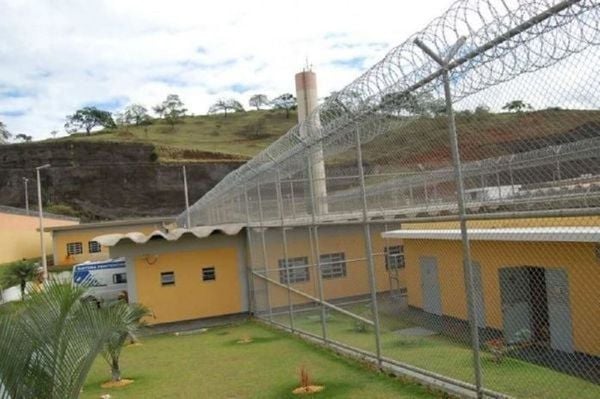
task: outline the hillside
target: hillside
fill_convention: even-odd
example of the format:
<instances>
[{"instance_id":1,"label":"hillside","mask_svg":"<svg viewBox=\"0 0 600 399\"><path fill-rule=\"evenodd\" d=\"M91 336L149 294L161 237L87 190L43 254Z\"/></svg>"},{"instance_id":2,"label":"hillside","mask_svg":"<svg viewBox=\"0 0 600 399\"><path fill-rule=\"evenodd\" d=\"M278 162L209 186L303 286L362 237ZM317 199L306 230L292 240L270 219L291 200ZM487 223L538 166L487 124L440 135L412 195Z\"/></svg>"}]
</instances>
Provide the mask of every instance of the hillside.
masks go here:
<instances>
[{"instance_id":1,"label":"hillside","mask_svg":"<svg viewBox=\"0 0 600 399\"><path fill-rule=\"evenodd\" d=\"M206 161L216 161L247 160L266 147L288 130L297 122L296 112L290 112L289 119L283 110L261 110L230 114L226 117L222 115L190 116L183 118L181 122L171 126L164 121L154 119L150 125L121 127L116 129L109 129L87 135L81 133L51 141L93 141L152 144L160 162L185 161L199 162Z\"/></svg>"}]
</instances>

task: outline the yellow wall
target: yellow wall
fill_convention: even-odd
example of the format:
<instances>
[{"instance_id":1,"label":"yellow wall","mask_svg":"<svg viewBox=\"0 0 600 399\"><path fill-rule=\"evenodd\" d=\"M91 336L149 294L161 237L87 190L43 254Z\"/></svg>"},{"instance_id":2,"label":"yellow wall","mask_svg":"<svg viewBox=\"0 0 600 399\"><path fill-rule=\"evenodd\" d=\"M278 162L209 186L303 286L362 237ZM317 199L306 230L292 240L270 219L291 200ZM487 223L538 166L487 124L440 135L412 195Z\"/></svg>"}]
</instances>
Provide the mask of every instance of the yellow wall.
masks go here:
<instances>
[{"instance_id":1,"label":"yellow wall","mask_svg":"<svg viewBox=\"0 0 600 399\"><path fill-rule=\"evenodd\" d=\"M39 226L39 220L36 213L30 216L7 213L0 213L0 264L6 263L25 258L33 258L41 256L40 245L40 236L37 230ZM78 224L78 222L73 220L54 219L44 217L44 223L46 227L60 226ZM49 255L53 253L51 233L44 233L46 252Z\"/></svg>"},{"instance_id":2,"label":"yellow wall","mask_svg":"<svg viewBox=\"0 0 600 399\"><path fill-rule=\"evenodd\" d=\"M137 225L119 226L92 227L86 228L84 224L76 230L58 231L53 231L54 265L67 266L89 261L97 261L109 259L110 257L108 249L104 247L101 248L101 252L95 253L89 253L88 243L98 236L108 234L138 232L148 234L156 230L160 230L162 226L161 223L150 223ZM81 242L83 253L81 254L67 256L67 244L72 242Z\"/></svg>"},{"instance_id":3,"label":"yellow wall","mask_svg":"<svg viewBox=\"0 0 600 399\"><path fill-rule=\"evenodd\" d=\"M502 330L502 314L500 294L499 269L506 267L528 266L550 268L564 268L568 274L573 336L575 350L600 356L600 331L597 327L600 323L600 265L596 253L596 244L591 243L559 242L470 241L473 261L479 263L481 267L486 326ZM433 256L437 258L439 279L443 314L466 320L466 305L462 263L462 247L459 241L405 239L406 276L409 304L421 308L422 298L419 258L423 256ZM522 221L492 221L481 223L477 227L501 226L506 227L532 226L535 221L538 226L570 226L580 224L592 224L599 219L585 218L564 218L562 219L533 219L528 222ZM421 225L412 224L412 228L425 228Z\"/></svg>"},{"instance_id":4,"label":"yellow wall","mask_svg":"<svg viewBox=\"0 0 600 399\"><path fill-rule=\"evenodd\" d=\"M363 295L369 294L368 264L365 260L365 248L363 238L363 227L358 225L319 226L319 250L321 255L341 252L345 254L347 275L343 277L322 280L325 300ZM386 291L390 290L388 274L385 268L385 260L383 254L385 246L399 245L398 240L386 240L381 237L381 233L386 229L382 226L372 226L371 234L375 263L376 278L378 291ZM299 227L287 231L288 253L289 258L302 257L308 257L309 266L316 263L311 250L308 228ZM283 247L283 242L280 229L273 229L266 233L269 274L270 278L279 282L280 278L278 268L278 261L284 258ZM317 277L314 267L310 267L310 281L290 284L293 288L318 298ZM287 294L286 290L271 288L270 297L272 307L287 306ZM254 264L262 264L260 241L260 235L255 232L252 237L253 241ZM403 268L399 270L400 286L405 287ZM295 295L295 303L304 303L308 301ZM395 225L387 228L399 228Z\"/></svg>"},{"instance_id":5,"label":"yellow wall","mask_svg":"<svg viewBox=\"0 0 600 399\"><path fill-rule=\"evenodd\" d=\"M164 253L157 256L139 256L135 258L135 280L137 292L137 302L141 303L150 308L154 316L147 320L150 324L165 323L238 313L243 311L241 293L238 264L239 253L235 247L230 245L225 247L183 252ZM216 275L216 281L202 281L202 267L215 267ZM161 272L175 272L175 285L161 286ZM167 241L163 245L170 245Z\"/></svg>"}]
</instances>

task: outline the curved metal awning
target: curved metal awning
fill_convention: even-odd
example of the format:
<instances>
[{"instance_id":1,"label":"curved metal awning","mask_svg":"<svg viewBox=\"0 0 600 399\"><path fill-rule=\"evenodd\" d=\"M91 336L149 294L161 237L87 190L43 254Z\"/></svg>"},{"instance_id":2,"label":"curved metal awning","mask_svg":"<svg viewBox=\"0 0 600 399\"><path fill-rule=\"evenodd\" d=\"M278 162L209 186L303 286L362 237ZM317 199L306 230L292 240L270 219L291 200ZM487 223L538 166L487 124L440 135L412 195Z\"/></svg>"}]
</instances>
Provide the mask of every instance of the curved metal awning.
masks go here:
<instances>
[{"instance_id":1,"label":"curved metal awning","mask_svg":"<svg viewBox=\"0 0 600 399\"><path fill-rule=\"evenodd\" d=\"M204 238L216 233L220 233L231 236L237 235L245 226L242 224L225 224L227 225L207 226L200 226L189 229L181 228L174 229L168 232L157 230L149 234L137 232L108 234L99 236L92 239L98 242L103 246L111 247L116 246L119 242L127 240L137 244L144 244L153 239L163 239L167 241L176 241L186 235L192 235L198 238Z\"/></svg>"}]
</instances>

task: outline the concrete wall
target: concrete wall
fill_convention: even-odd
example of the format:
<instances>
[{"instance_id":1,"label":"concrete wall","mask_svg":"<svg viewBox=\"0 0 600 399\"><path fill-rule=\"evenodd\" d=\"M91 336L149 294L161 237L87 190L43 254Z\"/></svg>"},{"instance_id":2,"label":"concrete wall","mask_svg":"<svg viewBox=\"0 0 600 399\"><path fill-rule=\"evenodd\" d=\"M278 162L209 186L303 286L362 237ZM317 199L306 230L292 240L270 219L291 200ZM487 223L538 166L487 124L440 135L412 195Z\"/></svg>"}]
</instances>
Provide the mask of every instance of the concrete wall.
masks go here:
<instances>
[{"instance_id":1,"label":"concrete wall","mask_svg":"<svg viewBox=\"0 0 600 399\"><path fill-rule=\"evenodd\" d=\"M139 302L149 307L154 315L146 321L150 324L156 324L233 314L248 311L248 300L244 233L234 236L217 234L201 239L190 236L185 236L174 242L162 240L155 240L143 245L133 244L129 240L110 249L111 257L126 257L127 265L129 298L131 302ZM202 281L202 269L206 267L215 267L216 281ZM166 286L161 285L161 272L175 272L175 284Z\"/></svg>"},{"instance_id":2,"label":"concrete wall","mask_svg":"<svg viewBox=\"0 0 600 399\"><path fill-rule=\"evenodd\" d=\"M561 268L566 270L568 278L574 350L600 356L600 330L591 327L600 325L599 293L600 289L600 269L597 254L597 244L591 243L561 242L518 242L496 241L471 241L472 260L481 266L482 284L486 326L500 330L503 328L503 318L499 274L500 268L513 267L524 267ZM404 239L406 262L406 277L409 305L423 308L419 258L427 256L436 258L437 262L443 314L461 319L467 320L465 289L462 262L462 249L460 241ZM470 223L470 227L510 227L598 225L599 218L554 218L542 219L491 221ZM456 224L449 223L439 224L413 224L405 227L423 229L433 227L438 228L457 228Z\"/></svg>"},{"instance_id":3,"label":"concrete wall","mask_svg":"<svg viewBox=\"0 0 600 399\"><path fill-rule=\"evenodd\" d=\"M40 236L37 230L39 226L39 220L36 213L32 212L30 216L18 214L4 213L0 213L0 264L10 262L24 258L32 258L41 256L40 243ZM44 217L44 223L45 227L61 226L77 224L79 222L72 220L55 219ZM51 233L44 233L46 253L51 255L53 252Z\"/></svg>"},{"instance_id":4,"label":"concrete wall","mask_svg":"<svg viewBox=\"0 0 600 399\"><path fill-rule=\"evenodd\" d=\"M97 261L109 259L110 255L107 248L102 247L101 252L91 253L89 251L88 243L98 236L108 234L138 232L148 234L154 231L162 229L162 223L149 223L143 224L124 226L91 227L87 228L83 225L76 230L56 231L52 232L53 252L54 264L60 266L68 266L73 265L87 261ZM73 242L81 242L83 253L75 255L67 255L67 244Z\"/></svg>"}]
</instances>

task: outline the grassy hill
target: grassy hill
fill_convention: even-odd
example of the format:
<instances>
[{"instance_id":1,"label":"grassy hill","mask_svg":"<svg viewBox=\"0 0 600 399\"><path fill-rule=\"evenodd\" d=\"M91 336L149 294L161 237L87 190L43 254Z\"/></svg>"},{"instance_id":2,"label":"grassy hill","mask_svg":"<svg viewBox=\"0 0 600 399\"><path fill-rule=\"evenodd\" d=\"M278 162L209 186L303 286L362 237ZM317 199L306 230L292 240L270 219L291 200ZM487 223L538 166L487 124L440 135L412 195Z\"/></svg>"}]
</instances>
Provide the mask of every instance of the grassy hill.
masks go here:
<instances>
[{"instance_id":1,"label":"grassy hill","mask_svg":"<svg viewBox=\"0 0 600 399\"><path fill-rule=\"evenodd\" d=\"M266 147L290 129L297 122L297 114L291 111L288 119L284 111L278 110L262 110L230 114L225 117L221 115L193 116L185 117L181 122L171 126L164 121L154 119L150 125L121 127L116 129L108 129L89 135L79 133L57 140L62 141L104 141L113 142L144 143L154 145L160 161L191 161L195 162L208 161L216 161L245 160L250 158Z\"/></svg>"}]
</instances>

